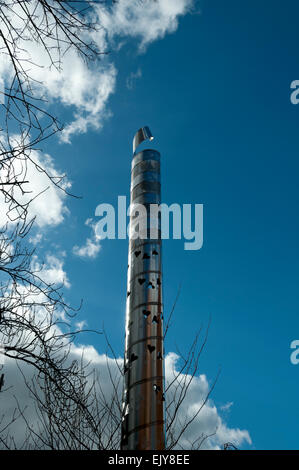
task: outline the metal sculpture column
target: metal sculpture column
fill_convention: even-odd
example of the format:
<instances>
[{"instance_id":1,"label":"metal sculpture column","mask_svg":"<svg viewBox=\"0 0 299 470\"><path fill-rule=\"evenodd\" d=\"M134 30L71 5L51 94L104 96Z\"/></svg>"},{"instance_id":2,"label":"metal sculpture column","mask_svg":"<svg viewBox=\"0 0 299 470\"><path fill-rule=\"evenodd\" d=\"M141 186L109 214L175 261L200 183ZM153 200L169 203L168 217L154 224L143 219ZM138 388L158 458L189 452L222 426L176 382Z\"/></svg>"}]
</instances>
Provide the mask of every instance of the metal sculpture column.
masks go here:
<instances>
[{"instance_id":1,"label":"metal sculpture column","mask_svg":"<svg viewBox=\"0 0 299 470\"><path fill-rule=\"evenodd\" d=\"M134 238L130 230L127 293L125 356L123 406L121 446L122 450L163 450L165 446L164 407L163 347L162 281L161 260L161 241L160 220L152 220L149 215L150 204L160 204L161 193L160 176L160 154L155 150L147 149L136 153L136 149L145 139L153 140L152 135L148 127L143 127L136 133L133 143L133 154L131 180L131 204L142 204L147 210L147 239L140 237ZM149 225L158 227L154 237ZM130 219L131 230L134 226L133 215Z\"/></svg>"}]
</instances>

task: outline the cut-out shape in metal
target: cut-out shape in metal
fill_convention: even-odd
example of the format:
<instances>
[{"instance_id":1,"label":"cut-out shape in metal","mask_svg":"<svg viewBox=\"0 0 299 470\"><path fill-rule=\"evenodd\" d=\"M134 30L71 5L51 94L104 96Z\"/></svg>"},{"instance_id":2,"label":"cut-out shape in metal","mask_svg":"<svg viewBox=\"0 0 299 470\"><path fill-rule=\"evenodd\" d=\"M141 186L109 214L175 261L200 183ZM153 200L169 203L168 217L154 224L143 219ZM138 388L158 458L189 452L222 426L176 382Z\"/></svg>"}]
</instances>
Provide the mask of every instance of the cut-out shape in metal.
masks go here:
<instances>
[{"instance_id":1,"label":"cut-out shape in metal","mask_svg":"<svg viewBox=\"0 0 299 470\"><path fill-rule=\"evenodd\" d=\"M151 353L155 350L155 346L149 345L147 345L147 347L150 353Z\"/></svg>"},{"instance_id":2,"label":"cut-out shape in metal","mask_svg":"<svg viewBox=\"0 0 299 470\"><path fill-rule=\"evenodd\" d=\"M132 352L131 356L130 360L131 358L131 362L133 362L138 359L138 356L133 353Z\"/></svg>"}]
</instances>

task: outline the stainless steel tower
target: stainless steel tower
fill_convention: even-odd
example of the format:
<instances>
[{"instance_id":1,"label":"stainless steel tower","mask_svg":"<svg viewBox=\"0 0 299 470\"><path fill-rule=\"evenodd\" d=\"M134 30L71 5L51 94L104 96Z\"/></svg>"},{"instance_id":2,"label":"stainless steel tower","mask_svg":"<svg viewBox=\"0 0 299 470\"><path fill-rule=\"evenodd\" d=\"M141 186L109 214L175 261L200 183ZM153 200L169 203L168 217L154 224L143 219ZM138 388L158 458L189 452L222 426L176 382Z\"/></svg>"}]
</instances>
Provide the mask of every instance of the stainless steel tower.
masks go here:
<instances>
[{"instance_id":1,"label":"stainless steel tower","mask_svg":"<svg viewBox=\"0 0 299 470\"><path fill-rule=\"evenodd\" d=\"M154 139L148 127L142 127L136 134L133 141L133 154L131 178L131 204L141 204L147 208L147 238L134 238L130 234L129 247L129 257L127 288L125 356L123 406L121 448L125 450L164 450L165 444L164 407L163 346L162 282L161 259L161 243L160 220L152 220L149 216L149 204L160 204L161 193L160 176L160 154L156 150L148 149L136 153L137 147L144 141ZM150 230L150 224L159 227L154 237ZM131 215L130 221L131 229L134 225L134 219Z\"/></svg>"}]
</instances>

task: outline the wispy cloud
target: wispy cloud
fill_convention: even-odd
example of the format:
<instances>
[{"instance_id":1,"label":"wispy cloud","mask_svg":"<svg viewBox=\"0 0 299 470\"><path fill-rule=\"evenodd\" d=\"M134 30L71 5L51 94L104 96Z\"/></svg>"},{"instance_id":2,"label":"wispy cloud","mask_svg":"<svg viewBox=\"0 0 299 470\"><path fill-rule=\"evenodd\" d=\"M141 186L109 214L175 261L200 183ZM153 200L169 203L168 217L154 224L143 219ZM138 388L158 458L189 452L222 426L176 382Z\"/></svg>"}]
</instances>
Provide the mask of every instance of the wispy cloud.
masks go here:
<instances>
[{"instance_id":1,"label":"wispy cloud","mask_svg":"<svg viewBox=\"0 0 299 470\"><path fill-rule=\"evenodd\" d=\"M141 78L142 76L142 72L140 68L139 67L135 73L133 72L128 76L126 81L126 85L129 90L132 90L134 87L137 79Z\"/></svg>"},{"instance_id":2,"label":"wispy cloud","mask_svg":"<svg viewBox=\"0 0 299 470\"><path fill-rule=\"evenodd\" d=\"M230 402L226 403L227 404L221 406L220 408L222 411L226 411L230 410L233 405L233 402Z\"/></svg>"},{"instance_id":3,"label":"wispy cloud","mask_svg":"<svg viewBox=\"0 0 299 470\"><path fill-rule=\"evenodd\" d=\"M37 232L34 236L29 237L29 242L35 246L39 244L39 242L40 244L43 238L43 234L41 232Z\"/></svg>"}]
</instances>

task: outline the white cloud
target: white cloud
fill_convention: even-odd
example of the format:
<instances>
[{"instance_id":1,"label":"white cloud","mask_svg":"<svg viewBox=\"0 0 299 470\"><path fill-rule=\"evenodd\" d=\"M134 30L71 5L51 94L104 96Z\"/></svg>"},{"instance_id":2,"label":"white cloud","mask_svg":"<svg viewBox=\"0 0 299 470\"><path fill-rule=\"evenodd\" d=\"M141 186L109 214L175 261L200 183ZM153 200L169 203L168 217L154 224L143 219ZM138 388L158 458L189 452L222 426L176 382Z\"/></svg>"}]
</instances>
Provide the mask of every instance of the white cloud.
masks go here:
<instances>
[{"instance_id":1,"label":"white cloud","mask_svg":"<svg viewBox=\"0 0 299 470\"><path fill-rule=\"evenodd\" d=\"M213 401L209 399L193 422L180 439L176 449L190 449L192 442L202 435L210 437L203 441L201 449L221 449L225 443L230 442L239 448L245 443L251 444L251 439L248 431L230 427L225 423ZM85 359L95 370L100 382L102 391L108 402L113 395L113 388L110 377L116 382L120 377L119 368L122 364L122 358L114 359L104 354L100 354L92 345L72 345L70 356L70 360L81 360L83 353ZM27 406L27 416L35 423L36 417L33 404L24 385L20 379L14 362L9 360L5 365L6 386L14 387L8 392L2 392L2 403L5 408L5 413L7 417L12 414L15 405L14 394L23 408ZM206 376L202 374L193 378L184 402L180 406L175 425L175 431L181 429L182 425L195 414L205 398L209 390L209 384ZM166 384L171 382L174 374L178 372L178 365L179 357L174 353L169 353L165 359ZM12 430L16 433L17 441L21 443L25 430L25 424L19 420L13 425ZM166 397L166 405L173 395L174 390L170 388ZM31 377L33 372L29 368L25 368L27 380ZM122 387L120 382L119 391L119 398L121 398Z\"/></svg>"},{"instance_id":2,"label":"white cloud","mask_svg":"<svg viewBox=\"0 0 299 470\"><path fill-rule=\"evenodd\" d=\"M19 56L23 63L28 60L30 64L30 76L34 84L34 88L50 102L57 102L70 108L73 112L73 119L65 127L60 136L62 142L69 143L73 135L84 133L91 129L101 129L105 120L111 116L111 112L107 108L108 100L111 94L115 92L117 71L109 56L102 56L102 60L88 66L73 49L68 49L61 40L61 58L55 50L56 42L49 37L47 44L50 48L52 55L52 62L47 52L41 44L29 39L25 35L18 38L19 44ZM100 27L97 32L92 31L84 38L87 42L91 39L95 41L100 51L105 52L112 47L118 49L125 43L128 38L137 38L139 50L144 51L147 45L156 40L162 38L168 33L172 33L177 29L179 17L188 13L193 5L193 0L119 0L110 7L104 4L95 4L90 16ZM13 70L6 54L0 54L0 77L9 83L13 75ZM23 13L21 7L16 4L14 16L10 11L10 20L14 26L20 26ZM35 20L43 22L39 4L33 1L26 7L34 9ZM2 23L1 28L4 34L8 36L7 26ZM60 60L60 68L53 67L53 63L58 64Z\"/></svg>"},{"instance_id":3,"label":"white cloud","mask_svg":"<svg viewBox=\"0 0 299 470\"><path fill-rule=\"evenodd\" d=\"M176 421L174 424L174 436L177 432L200 408L198 415L180 438L178 448L189 449L191 443L201 436L211 436L204 441L201 447L203 449L221 449L225 443L230 442L239 448L242 444L246 443L251 444L251 439L247 430L241 430L237 428L231 428L225 423L213 401L210 399L203 405L210 388L206 375L202 374L193 378L184 400L180 407ZM179 356L174 353L169 353L165 359L166 383L171 383L179 371ZM175 391L175 386L171 386L168 392L172 397Z\"/></svg>"},{"instance_id":4,"label":"white cloud","mask_svg":"<svg viewBox=\"0 0 299 470\"><path fill-rule=\"evenodd\" d=\"M80 88L78 91L78 99L73 98L70 103L75 105L77 110L74 115L75 120L66 126L63 130L61 136L61 140L66 143L70 143L70 139L72 135L76 135L87 132L89 128L98 130L102 128L104 120L111 116L111 112L106 109L106 104L110 95L114 92L117 71L112 63L104 67L93 71L86 71L82 73Z\"/></svg>"},{"instance_id":5,"label":"white cloud","mask_svg":"<svg viewBox=\"0 0 299 470\"><path fill-rule=\"evenodd\" d=\"M31 62L39 64L39 67L33 67L31 73L32 78L42 84L41 88L41 92L45 92L47 97L51 102L58 101L63 105L74 109L73 116L74 120L65 127L60 135L62 142L70 143L70 136L86 132L89 128L98 129L102 127L103 121L111 115L106 109L107 101L110 95L114 92L117 72L113 64L106 59L102 59L101 63L96 65L88 66L74 50L70 50L63 55L61 71L49 66L49 60L45 50L32 42L25 45ZM106 43L97 37L99 46L106 50Z\"/></svg>"},{"instance_id":6,"label":"white cloud","mask_svg":"<svg viewBox=\"0 0 299 470\"><path fill-rule=\"evenodd\" d=\"M98 13L100 23L105 29L109 39L113 39L118 36L127 37L136 37L141 40L139 46L140 50L144 50L146 45L158 39L162 38L168 33L172 33L178 28L178 18L190 11L193 5L193 0L155 0L157 1L146 0L142 1L138 0L119 0L110 8L100 5L96 6Z\"/></svg>"},{"instance_id":7,"label":"white cloud","mask_svg":"<svg viewBox=\"0 0 299 470\"><path fill-rule=\"evenodd\" d=\"M73 48L68 48L64 35L60 30L59 35L60 42L58 51L55 39L48 36L46 41L47 51L40 41L34 41L24 33L14 40L18 43L17 57L26 65L36 95L44 96L51 103L57 101L65 106L73 108L73 121L67 125L60 135L63 142L69 142L71 135L86 132L88 128L100 129L103 119L110 115L105 110L107 99L114 92L115 84L116 70L113 64L103 56L102 60L88 65ZM45 19L40 2L32 1L26 7L34 16L34 20L42 30ZM0 56L0 76L5 79L8 85L13 75L12 65L4 53ZM18 29L23 24L20 18L24 18L24 11L20 5L14 5L14 15L10 10L9 15L11 24ZM101 52L106 52L107 46L104 30L99 30L96 36L97 44ZM6 23L2 22L0 26L4 34L9 38L9 33ZM91 41L94 31L88 35L85 31L82 35L87 43ZM51 51L51 58L48 56Z\"/></svg>"},{"instance_id":8,"label":"white cloud","mask_svg":"<svg viewBox=\"0 0 299 470\"><path fill-rule=\"evenodd\" d=\"M95 258L99 252L101 248L101 247L98 240L94 240L89 238L87 238L85 245L81 246L82 247L77 246L77 245L73 247L73 253L77 256L84 258Z\"/></svg>"},{"instance_id":9,"label":"white cloud","mask_svg":"<svg viewBox=\"0 0 299 470\"><path fill-rule=\"evenodd\" d=\"M9 166L9 172L2 167L0 170L1 181L6 182L14 181L15 179L29 181L28 188L24 183L23 188L25 192L24 194L19 187L15 187L14 192L14 196L16 200L25 205L30 201L28 212L29 218L36 217L36 223L40 228L48 226L54 226L60 224L63 220L68 211L65 205L65 192L57 187L52 183L44 172L41 172L39 168L45 168L48 174L54 177L57 183L62 174L56 168L50 155L32 149L30 154L30 158L20 157L14 161L13 166ZM0 226L4 225L7 221L18 218L18 209L9 210L3 193L1 190L0 195ZM66 181L61 183L61 187L66 190L70 187L70 182ZM18 136L13 138L17 142Z\"/></svg>"},{"instance_id":10,"label":"white cloud","mask_svg":"<svg viewBox=\"0 0 299 470\"><path fill-rule=\"evenodd\" d=\"M78 328L78 330L82 330L87 324L86 320L81 320L83 321L77 322L75 324L76 328Z\"/></svg>"},{"instance_id":11,"label":"white cloud","mask_svg":"<svg viewBox=\"0 0 299 470\"><path fill-rule=\"evenodd\" d=\"M91 218L89 218L85 221L85 225L89 226L92 229L93 233L92 237L87 239L84 245L82 246L75 245L73 248L73 253L77 256L81 257L82 258L89 258L93 259L96 258L101 248L100 242L100 238L97 235L95 229L96 225Z\"/></svg>"},{"instance_id":12,"label":"white cloud","mask_svg":"<svg viewBox=\"0 0 299 470\"><path fill-rule=\"evenodd\" d=\"M50 284L64 285L66 288L70 288L71 285L68 279L67 274L63 268L63 260L57 258L56 256L48 254L46 257L46 263L41 263L36 256L33 257L32 264L32 269L38 272L39 277L47 283Z\"/></svg>"}]
</instances>

